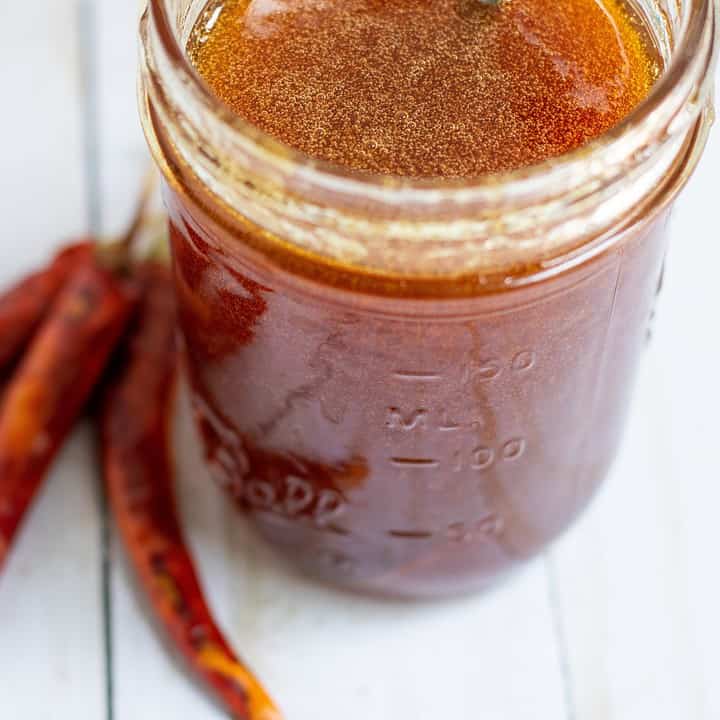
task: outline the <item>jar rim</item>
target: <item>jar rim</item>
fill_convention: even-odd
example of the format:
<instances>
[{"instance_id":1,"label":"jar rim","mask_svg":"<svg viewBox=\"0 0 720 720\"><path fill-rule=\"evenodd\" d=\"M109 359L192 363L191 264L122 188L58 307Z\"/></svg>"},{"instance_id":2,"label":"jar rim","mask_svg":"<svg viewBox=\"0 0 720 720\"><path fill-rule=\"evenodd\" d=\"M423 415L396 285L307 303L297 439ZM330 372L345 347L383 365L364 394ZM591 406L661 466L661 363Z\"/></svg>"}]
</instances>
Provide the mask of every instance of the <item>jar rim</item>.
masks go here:
<instances>
[{"instance_id":1,"label":"jar rim","mask_svg":"<svg viewBox=\"0 0 720 720\"><path fill-rule=\"evenodd\" d=\"M158 37L173 68L204 106L220 119L227 130L253 143L262 160L272 166L278 164L300 168L306 178L321 185L341 183L344 189L360 193L380 190L383 194L397 191L404 196L408 193L449 197L461 191L465 197L503 188L515 187L522 192L523 186L534 186L540 177L546 182L551 175L572 174L592 157L605 153L610 154L631 130L648 124L691 66L697 62L696 49L701 43L709 21L713 23L714 0L691 0L690 10L680 42L674 46L670 61L646 97L618 123L587 143L562 154L522 168L467 178L413 178L405 176L355 171L322 159L316 158L286 144L236 114L211 90L192 64L173 29L168 12L167 0L148 0L148 6ZM711 63L713 55L711 47L707 65Z\"/></svg>"},{"instance_id":2,"label":"jar rim","mask_svg":"<svg viewBox=\"0 0 720 720\"><path fill-rule=\"evenodd\" d=\"M667 0L679 3L671 21L659 11L654 24L671 60L646 99L615 127L579 149L522 169L474 178L413 178L356 172L309 156L286 145L239 117L215 96L191 64L180 37L188 29L172 25L172 0L151 0L141 23L143 58L140 79L140 106L143 125L152 151L169 183L193 201L200 223L216 222L249 248L295 273L316 277L319 267L329 279L352 273L364 283L377 276L384 282L435 283L438 279L464 276L484 292L496 287L506 289L552 276L613 246L619 238L671 202L691 174L703 150L712 118L713 69L718 35L716 0Z\"/></svg>"}]
</instances>

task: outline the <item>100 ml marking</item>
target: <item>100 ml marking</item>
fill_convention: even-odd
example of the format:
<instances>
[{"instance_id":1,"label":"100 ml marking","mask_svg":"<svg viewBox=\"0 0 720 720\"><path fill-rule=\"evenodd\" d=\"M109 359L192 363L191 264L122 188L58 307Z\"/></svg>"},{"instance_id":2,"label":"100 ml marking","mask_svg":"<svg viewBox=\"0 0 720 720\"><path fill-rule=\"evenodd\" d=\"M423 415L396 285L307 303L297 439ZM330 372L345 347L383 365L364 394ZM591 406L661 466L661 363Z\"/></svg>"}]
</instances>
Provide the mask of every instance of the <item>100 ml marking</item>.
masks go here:
<instances>
[{"instance_id":1,"label":"100 ml marking","mask_svg":"<svg viewBox=\"0 0 720 720\"><path fill-rule=\"evenodd\" d=\"M472 388L481 384L492 383L503 376L513 379L521 379L537 366L537 353L532 350L522 350L506 360L495 358L473 359L458 366L457 371L444 372L434 369L398 370L393 373L393 377L404 384L413 383L423 395L430 392L430 387L439 382L446 382L457 385L472 398ZM497 444L493 442L482 442L478 436L474 447L451 449L442 457L397 453L387 459L392 467L404 470L446 470L457 473L466 470L482 471L491 468L498 462L512 462L523 456L527 449L527 439L522 436L516 436ZM471 410L469 417L458 418L463 409L452 411L445 407L432 407L428 404L408 409L396 405L385 408L385 427L399 443L402 438L427 433L443 433L453 437L471 432L477 436L490 424L486 418L477 413L477 409Z\"/></svg>"},{"instance_id":2,"label":"100 ml marking","mask_svg":"<svg viewBox=\"0 0 720 720\"><path fill-rule=\"evenodd\" d=\"M389 458L389 464L398 469L423 470L432 470L443 469L455 472L459 472L466 469L481 471L489 469L499 461L510 462L517 460L525 453L527 446L526 438L518 437L506 441L498 448L482 445L477 446L470 451L457 450L451 454L450 458L445 460L434 457L410 457L394 456Z\"/></svg>"}]
</instances>

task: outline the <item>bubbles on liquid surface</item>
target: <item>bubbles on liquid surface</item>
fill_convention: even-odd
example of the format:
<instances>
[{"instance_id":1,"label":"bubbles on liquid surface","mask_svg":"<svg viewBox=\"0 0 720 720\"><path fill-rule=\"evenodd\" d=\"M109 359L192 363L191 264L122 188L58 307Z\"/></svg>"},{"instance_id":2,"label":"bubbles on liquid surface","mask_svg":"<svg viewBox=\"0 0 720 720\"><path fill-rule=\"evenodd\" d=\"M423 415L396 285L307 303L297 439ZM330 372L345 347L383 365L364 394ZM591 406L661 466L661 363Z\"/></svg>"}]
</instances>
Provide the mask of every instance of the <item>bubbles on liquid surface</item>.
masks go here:
<instances>
[{"instance_id":1,"label":"bubbles on liquid surface","mask_svg":"<svg viewBox=\"0 0 720 720\"><path fill-rule=\"evenodd\" d=\"M408 176L468 177L525 166L572 149L612 127L644 98L659 72L660 62L642 22L623 0L509 0L494 8L475 0L257 0L224 0L219 16L217 3L211 3L199 20L188 47L190 58L214 92L241 116L282 141L310 155L359 170Z\"/></svg>"}]
</instances>

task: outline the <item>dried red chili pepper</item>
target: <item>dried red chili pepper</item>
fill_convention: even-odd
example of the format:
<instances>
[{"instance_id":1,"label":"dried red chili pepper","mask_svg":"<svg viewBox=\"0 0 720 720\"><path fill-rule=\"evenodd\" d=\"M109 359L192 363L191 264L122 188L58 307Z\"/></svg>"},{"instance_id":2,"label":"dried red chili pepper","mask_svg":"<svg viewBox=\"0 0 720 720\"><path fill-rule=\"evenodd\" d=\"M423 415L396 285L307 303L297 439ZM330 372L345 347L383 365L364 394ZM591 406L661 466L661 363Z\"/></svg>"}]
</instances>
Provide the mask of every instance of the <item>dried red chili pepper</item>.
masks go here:
<instances>
[{"instance_id":1,"label":"dried red chili pepper","mask_svg":"<svg viewBox=\"0 0 720 720\"><path fill-rule=\"evenodd\" d=\"M131 284L100 265L93 255L72 271L7 387L0 412L0 569L24 516L52 460L77 419L127 324L135 295Z\"/></svg>"},{"instance_id":2,"label":"dried red chili pepper","mask_svg":"<svg viewBox=\"0 0 720 720\"><path fill-rule=\"evenodd\" d=\"M7 366L17 357L37 328L37 333L20 365L5 386L0 409L0 570L15 535L48 467L95 387L126 325L137 296L135 283L124 277L119 270L128 266L131 246L142 228L154 189L156 174L151 172L146 175L136 212L126 233L114 244L99 244L89 241L66 247L45 270L27 278L0 298L0 372L6 380Z\"/></svg>"},{"instance_id":3,"label":"dried red chili pepper","mask_svg":"<svg viewBox=\"0 0 720 720\"><path fill-rule=\"evenodd\" d=\"M266 692L236 656L218 628L207 605L179 523L172 484L173 478L169 434L177 375L177 356L174 337L176 321L175 304L168 271L160 265L147 265L142 269L147 289L123 355L119 358L117 375L110 381L103 405L100 424L105 479L111 506L128 554L160 622L188 663L235 718L242 720L278 720L281 716Z\"/></svg>"},{"instance_id":4,"label":"dried red chili pepper","mask_svg":"<svg viewBox=\"0 0 720 720\"><path fill-rule=\"evenodd\" d=\"M17 359L43 319L56 296L64 284L69 273L80 263L88 259L92 253L92 246L90 242L82 242L67 247L58 254L53 262L44 269L25 278L0 296L0 372L5 371L9 365Z\"/></svg>"}]
</instances>

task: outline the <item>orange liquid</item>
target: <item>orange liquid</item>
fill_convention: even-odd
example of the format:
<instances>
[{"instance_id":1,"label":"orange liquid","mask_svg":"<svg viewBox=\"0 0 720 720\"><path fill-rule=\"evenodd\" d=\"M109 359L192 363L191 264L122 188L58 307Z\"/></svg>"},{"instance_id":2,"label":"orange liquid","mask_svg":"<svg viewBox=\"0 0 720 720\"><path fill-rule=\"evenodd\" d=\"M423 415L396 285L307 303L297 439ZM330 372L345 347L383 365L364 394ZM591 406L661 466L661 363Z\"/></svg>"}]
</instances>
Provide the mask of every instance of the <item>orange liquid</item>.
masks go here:
<instances>
[{"instance_id":1,"label":"orange liquid","mask_svg":"<svg viewBox=\"0 0 720 720\"><path fill-rule=\"evenodd\" d=\"M266 263L250 251L264 242L245 230L224 228L179 185L168 193L175 277L196 415L215 478L277 549L314 576L352 589L401 595L435 596L486 587L547 546L584 508L606 474L616 451L639 356L644 346L666 246L665 214L646 213L600 254L547 279L500 292L478 283L477 277L397 280L379 276L378 293L393 298L372 297L368 278L348 265L334 276L319 259L300 266L282 244ZM238 114L293 147L352 169L410 176L470 176L524 166L581 145L618 122L646 95L661 67L642 25L619 0L506 0L496 9L467 0L229 0L206 8L189 43L189 55L214 92Z\"/></svg>"},{"instance_id":2,"label":"orange liquid","mask_svg":"<svg viewBox=\"0 0 720 720\"><path fill-rule=\"evenodd\" d=\"M661 67L648 33L636 15L620 0L505 0L497 7L487 7L478 0L226 0L210 3L200 17L187 48L192 61L213 92L243 118L282 141L314 157L358 170L415 177L469 177L522 167L576 148L615 125L646 96Z\"/></svg>"}]
</instances>

